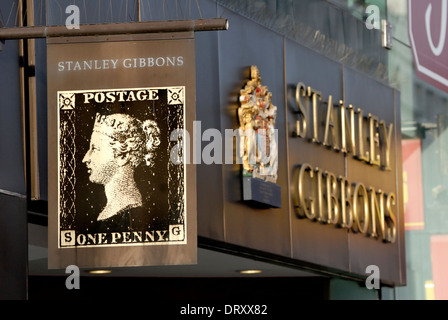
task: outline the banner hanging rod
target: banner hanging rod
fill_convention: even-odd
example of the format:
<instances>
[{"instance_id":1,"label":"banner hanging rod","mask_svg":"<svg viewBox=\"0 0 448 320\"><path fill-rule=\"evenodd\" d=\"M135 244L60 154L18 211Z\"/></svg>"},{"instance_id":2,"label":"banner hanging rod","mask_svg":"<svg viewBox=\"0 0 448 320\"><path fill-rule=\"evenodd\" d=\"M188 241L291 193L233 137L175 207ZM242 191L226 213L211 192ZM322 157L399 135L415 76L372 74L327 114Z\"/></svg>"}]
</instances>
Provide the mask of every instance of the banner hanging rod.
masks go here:
<instances>
[{"instance_id":1,"label":"banner hanging rod","mask_svg":"<svg viewBox=\"0 0 448 320\"><path fill-rule=\"evenodd\" d=\"M135 34L149 33L205 31L216 31L228 29L228 20L223 18L216 18L212 19L180 20L124 23L104 24L79 25L79 29L69 29L65 26L32 26L28 27L0 28L0 40L26 39L54 37L66 37L85 36L106 35Z\"/></svg>"}]
</instances>

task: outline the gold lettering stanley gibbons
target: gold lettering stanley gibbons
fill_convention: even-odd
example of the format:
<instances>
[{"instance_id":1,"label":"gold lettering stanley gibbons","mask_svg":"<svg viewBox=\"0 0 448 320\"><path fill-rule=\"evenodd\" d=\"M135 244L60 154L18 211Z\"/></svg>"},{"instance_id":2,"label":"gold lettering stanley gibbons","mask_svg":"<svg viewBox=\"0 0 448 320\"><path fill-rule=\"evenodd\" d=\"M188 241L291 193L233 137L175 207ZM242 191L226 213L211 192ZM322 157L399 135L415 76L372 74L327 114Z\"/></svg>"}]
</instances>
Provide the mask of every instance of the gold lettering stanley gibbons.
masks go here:
<instances>
[{"instance_id":1,"label":"gold lettering stanley gibbons","mask_svg":"<svg viewBox=\"0 0 448 320\"><path fill-rule=\"evenodd\" d=\"M396 234L397 222L394 207L396 203L396 197L393 192L389 193L369 187L361 183L354 183L341 176L337 177L332 173L305 163L294 168L293 189L293 203L297 217L326 224L330 224L392 243L396 241ZM371 114L366 114L360 109L356 109L350 104L347 108L341 100L338 105L334 105L331 94L326 102L322 102L322 93L300 82L295 89L297 109L300 119L296 121L296 136L310 141L346 155L351 154L353 158L384 171L391 171L391 143L393 131L393 124L386 125L386 122ZM321 107L326 104L326 108Z\"/></svg>"},{"instance_id":2,"label":"gold lettering stanley gibbons","mask_svg":"<svg viewBox=\"0 0 448 320\"><path fill-rule=\"evenodd\" d=\"M396 203L396 197L394 193L389 193L366 186L362 182L352 183L342 176L337 177L332 173L305 163L295 168L293 182L293 204L297 218L304 218L325 224L332 224L338 227L348 229L356 233L361 233L367 236L378 238L385 242L393 243L396 239L396 215L393 208Z\"/></svg>"},{"instance_id":3,"label":"gold lettering stanley gibbons","mask_svg":"<svg viewBox=\"0 0 448 320\"><path fill-rule=\"evenodd\" d=\"M322 94L310 87L306 87L303 83L299 83L296 88L297 113L301 115L301 120L297 120L296 125L296 133L298 137L305 138L313 142L343 153L351 153L354 158L372 165L380 167L381 169L390 171L390 151L393 128L393 124L386 125L386 122L371 114L364 115L364 112L360 108L355 109L351 104L347 108L341 100L338 106L334 106L331 94L326 103L327 106L324 118L320 114L320 110L319 105L322 105ZM323 120L325 124L324 130L321 130L319 125Z\"/></svg>"}]
</instances>

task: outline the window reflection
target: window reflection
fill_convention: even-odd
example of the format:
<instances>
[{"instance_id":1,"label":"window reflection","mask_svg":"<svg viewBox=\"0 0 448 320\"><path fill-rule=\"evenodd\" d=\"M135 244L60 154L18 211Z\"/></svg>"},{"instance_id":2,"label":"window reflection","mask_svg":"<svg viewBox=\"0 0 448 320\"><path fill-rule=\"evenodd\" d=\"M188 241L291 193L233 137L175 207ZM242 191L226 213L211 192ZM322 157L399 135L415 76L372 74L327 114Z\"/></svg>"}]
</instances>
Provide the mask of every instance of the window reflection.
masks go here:
<instances>
[{"instance_id":1,"label":"window reflection","mask_svg":"<svg viewBox=\"0 0 448 320\"><path fill-rule=\"evenodd\" d=\"M407 182L408 198L415 202L419 198L423 198L422 212L414 206L405 219L406 235L406 246L407 286L396 288L396 298L410 300L433 300L448 299L446 295L448 291L448 278L447 274L448 262L447 254L448 250L448 116L447 108L448 104L448 93L438 89L416 75L413 56L408 34L408 0L394 0L387 2L388 19L393 27L393 48L389 53L389 69L390 85L400 90L401 115L402 127L403 145L421 144L421 163L415 166L412 174L409 169L405 169L406 165L404 157L404 177ZM416 172L422 174L417 183L411 181ZM410 191L419 184L421 185L421 191Z\"/></svg>"}]
</instances>

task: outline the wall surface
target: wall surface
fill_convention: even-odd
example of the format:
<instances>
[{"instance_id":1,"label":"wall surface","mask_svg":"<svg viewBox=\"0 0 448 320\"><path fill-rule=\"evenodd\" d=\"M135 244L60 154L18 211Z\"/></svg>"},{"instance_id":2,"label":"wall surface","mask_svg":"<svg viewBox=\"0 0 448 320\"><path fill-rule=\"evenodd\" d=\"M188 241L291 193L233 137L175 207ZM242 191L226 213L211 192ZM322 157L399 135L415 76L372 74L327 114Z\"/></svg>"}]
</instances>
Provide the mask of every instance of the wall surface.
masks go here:
<instances>
[{"instance_id":1,"label":"wall surface","mask_svg":"<svg viewBox=\"0 0 448 320\"><path fill-rule=\"evenodd\" d=\"M26 194L25 173L23 133L21 100L20 89L20 70L19 47L17 40L6 41L0 54L0 182L0 299L25 299L27 293L26 289L27 273L27 237ZM8 13L11 7L15 8L13 1L3 1L0 5L0 11Z\"/></svg>"}]
</instances>

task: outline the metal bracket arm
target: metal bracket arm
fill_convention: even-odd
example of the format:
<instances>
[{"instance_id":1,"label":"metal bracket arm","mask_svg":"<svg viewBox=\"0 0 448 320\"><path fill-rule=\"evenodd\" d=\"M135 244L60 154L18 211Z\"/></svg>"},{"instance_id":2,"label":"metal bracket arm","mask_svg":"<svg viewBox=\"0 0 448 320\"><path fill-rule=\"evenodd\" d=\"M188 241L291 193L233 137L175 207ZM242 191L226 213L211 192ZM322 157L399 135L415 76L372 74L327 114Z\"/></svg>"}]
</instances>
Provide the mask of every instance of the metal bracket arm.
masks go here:
<instances>
[{"instance_id":1,"label":"metal bracket arm","mask_svg":"<svg viewBox=\"0 0 448 320\"><path fill-rule=\"evenodd\" d=\"M140 22L128 23L104 24L80 25L80 29L69 29L65 26L34 26L26 27L0 28L0 40L25 39L55 37L85 36L108 35L133 34L171 32L206 31L228 30L228 20L223 18L215 18L213 19L183 20L161 21Z\"/></svg>"}]
</instances>

